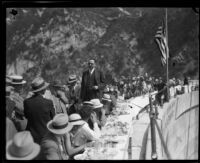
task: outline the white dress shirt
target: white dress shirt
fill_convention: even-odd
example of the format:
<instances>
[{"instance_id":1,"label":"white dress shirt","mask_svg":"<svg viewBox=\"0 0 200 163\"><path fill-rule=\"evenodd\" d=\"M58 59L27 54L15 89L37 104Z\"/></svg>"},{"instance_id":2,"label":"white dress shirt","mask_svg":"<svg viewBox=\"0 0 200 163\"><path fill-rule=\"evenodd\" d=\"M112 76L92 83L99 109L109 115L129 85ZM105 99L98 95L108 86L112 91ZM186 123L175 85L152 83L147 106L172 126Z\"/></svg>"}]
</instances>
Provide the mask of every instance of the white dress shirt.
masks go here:
<instances>
[{"instance_id":1,"label":"white dress shirt","mask_svg":"<svg viewBox=\"0 0 200 163\"><path fill-rule=\"evenodd\" d=\"M95 69L94 67L91 71L90 69L90 74L91 76L94 71Z\"/></svg>"},{"instance_id":2,"label":"white dress shirt","mask_svg":"<svg viewBox=\"0 0 200 163\"><path fill-rule=\"evenodd\" d=\"M90 129L90 128L88 124L89 123L86 123L83 125L82 126L73 137L73 140L72 141L75 146L80 146L86 143L88 142L86 141L89 141L98 140L101 135L100 130L97 123L95 121L94 126L94 130Z\"/></svg>"}]
</instances>

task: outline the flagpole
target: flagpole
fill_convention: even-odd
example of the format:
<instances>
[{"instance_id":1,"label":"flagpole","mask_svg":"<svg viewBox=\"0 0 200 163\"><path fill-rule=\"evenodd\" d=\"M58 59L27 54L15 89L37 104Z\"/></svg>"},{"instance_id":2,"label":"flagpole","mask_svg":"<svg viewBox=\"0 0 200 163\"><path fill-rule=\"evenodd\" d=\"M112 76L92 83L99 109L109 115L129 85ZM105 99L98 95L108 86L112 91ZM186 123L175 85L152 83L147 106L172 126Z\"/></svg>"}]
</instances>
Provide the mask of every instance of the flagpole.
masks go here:
<instances>
[{"instance_id":1,"label":"flagpole","mask_svg":"<svg viewBox=\"0 0 200 163\"><path fill-rule=\"evenodd\" d=\"M169 74L168 64L169 50L167 50L166 65L166 71L167 75L166 73L167 81L167 103L169 100L169 96L170 98L169 93L169 78L168 74ZM168 46L168 22L167 24L168 20L167 22L168 17L166 16L168 16L167 13L167 7L165 10L166 22L165 20L166 30L166 42Z\"/></svg>"}]
</instances>

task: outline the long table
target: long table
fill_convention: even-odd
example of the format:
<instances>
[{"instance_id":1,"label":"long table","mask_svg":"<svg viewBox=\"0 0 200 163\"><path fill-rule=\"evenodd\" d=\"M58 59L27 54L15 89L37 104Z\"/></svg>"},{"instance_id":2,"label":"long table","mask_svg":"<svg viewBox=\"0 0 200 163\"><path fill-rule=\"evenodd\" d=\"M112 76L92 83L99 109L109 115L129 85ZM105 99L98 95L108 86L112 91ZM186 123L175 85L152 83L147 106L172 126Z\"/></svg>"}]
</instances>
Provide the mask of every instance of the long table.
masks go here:
<instances>
[{"instance_id":1,"label":"long table","mask_svg":"<svg viewBox=\"0 0 200 163\"><path fill-rule=\"evenodd\" d=\"M133 120L140 110L140 109L148 104L149 104L149 99L148 95L147 95L125 100L117 100L116 113L119 115L110 115L107 117L107 121L104 127L102 127L100 140L96 142L95 143L93 147L88 147L86 148L84 153L75 159L92 160L127 160L129 159L128 150L129 143L129 139L133 133L133 126L132 128L134 122Z\"/></svg>"}]
</instances>

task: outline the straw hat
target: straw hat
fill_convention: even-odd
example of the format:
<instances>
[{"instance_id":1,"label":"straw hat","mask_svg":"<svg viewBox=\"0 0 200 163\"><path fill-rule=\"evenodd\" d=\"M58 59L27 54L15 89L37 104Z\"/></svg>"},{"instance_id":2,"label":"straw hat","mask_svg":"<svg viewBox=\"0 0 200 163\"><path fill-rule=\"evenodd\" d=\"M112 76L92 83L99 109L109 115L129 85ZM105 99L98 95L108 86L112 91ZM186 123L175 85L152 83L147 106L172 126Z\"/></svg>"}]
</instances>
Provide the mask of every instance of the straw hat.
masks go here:
<instances>
[{"instance_id":1,"label":"straw hat","mask_svg":"<svg viewBox=\"0 0 200 163\"><path fill-rule=\"evenodd\" d=\"M24 131L16 133L12 140L8 141L7 145L6 146L6 156L8 160L30 160L34 158L39 154L40 150L40 146L34 142L30 132L28 131Z\"/></svg>"},{"instance_id":2,"label":"straw hat","mask_svg":"<svg viewBox=\"0 0 200 163\"><path fill-rule=\"evenodd\" d=\"M86 105L93 106L92 102L90 101L85 101L84 100L83 105Z\"/></svg>"},{"instance_id":3,"label":"straw hat","mask_svg":"<svg viewBox=\"0 0 200 163\"><path fill-rule=\"evenodd\" d=\"M69 116L69 121L73 126L76 125L81 125L85 124L85 121L83 121L80 115L76 113L72 114Z\"/></svg>"},{"instance_id":4,"label":"straw hat","mask_svg":"<svg viewBox=\"0 0 200 163\"><path fill-rule=\"evenodd\" d=\"M68 80L67 84L69 84L73 83L77 81L77 79L76 75L70 75Z\"/></svg>"},{"instance_id":5,"label":"straw hat","mask_svg":"<svg viewBox=\"0 0 200 163\"><path fill-rule=\"evenodd\" d=\"M93 99L89 101L92 103L92 108L96 109L97 108L103 107L103 105L100 101L99 99Z\"/></svg>"},{"instance_id":6,"label":"straw hat","mask_svg":"<svg viewBox=\"0 0 200 163\"><path fill-rule=\"evenodd\" d=\"M112 101L110 95L108 94L104 94L102 98L102 100L108 101Z\"/></svg>"},{"instance_id":7,"label":"straw hat","mask_svg":"<svg viewBox=\"0 0 200 163\"><path fill-rule=\"evenodd\" d=\"M19 75L12 75L8 77L11 79L10 83L14 85L19 85L27 83L25 82L27 81L23 80L23 77Z\"/></svg>"},{"instance_id":8,"label":"straw hat","mask_svg":"<svg viewBox=\"0 0 200 163\"><path fill-rule=\"evenodd\" d=\"M49 83L45 82L43 78L39 77L38 77L34 79L31 84L32 90L31 92L36 92L46 89L49 85Z\"/></svg>"},{"instance_id":9,"label":"straw hat","mask_svg":"<svg viewBox=\"0 0 200 163\"><path fill-rule=\"evenodd\" d=\"M65 88L64 85L59 81L61 80L56 80L52 82L51 85L52 87L57 88Z\"/></svg>"},{"instance_id":10,"label":"straw hat","mask_svg":"<svg viewBox=\"0 0 200 163\"><path fill-rule=\"evenodd\" d=\"M47 127L49 131L55 134L61 135L66 133L70 131L71 130L73 126L68 121L68 115L66 114L61 113L56 115L55 115L52 121L51 119L47 124Z\"/></svg>"}]
</instances>

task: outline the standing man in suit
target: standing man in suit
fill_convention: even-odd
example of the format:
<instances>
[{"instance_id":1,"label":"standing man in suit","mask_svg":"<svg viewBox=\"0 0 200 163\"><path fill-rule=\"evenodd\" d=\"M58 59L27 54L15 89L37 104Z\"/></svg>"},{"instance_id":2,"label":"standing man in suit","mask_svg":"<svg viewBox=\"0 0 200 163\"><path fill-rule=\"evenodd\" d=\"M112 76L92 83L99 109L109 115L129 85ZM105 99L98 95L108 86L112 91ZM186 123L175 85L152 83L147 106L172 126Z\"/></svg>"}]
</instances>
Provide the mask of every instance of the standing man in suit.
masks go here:
<instances>
[{"instance_id":1,"label":"standing man in suit","mask_svg":"<svg viewBox=\"0 0 200 163\"><path fill-rule=\"evenodd\" d=\"M44 96L46 89L49 85L49 83L47 83L40 77L36 77L38 78L34 79L31 85L32 89L32 91L34 94L33 96L29 98L24 100L24 114L28 121L26 130L29 130L31 133L35 142L39 144L41 140L48 130L47 129L46 124L54 117L55 113L54 106L53 108L53 103L51 100L44 98Z\"/></svg>"},{"instance_id":2,"label":"standing man in suit","mask_svg":"<svg viewBox=\"0 0 200 163\"><path fill-rule=\"evenodd\" d=\"M100 99L101 97L101 92L104 88L105 84L105 81L104 76L102 72L96 69L95 61L94 59L90 59L88 63L88 70L84 71L82 76L81 89L81 100L84 101L90 101L92 99L96 99L96 98Z\"/></svg>"}]
</instances>

